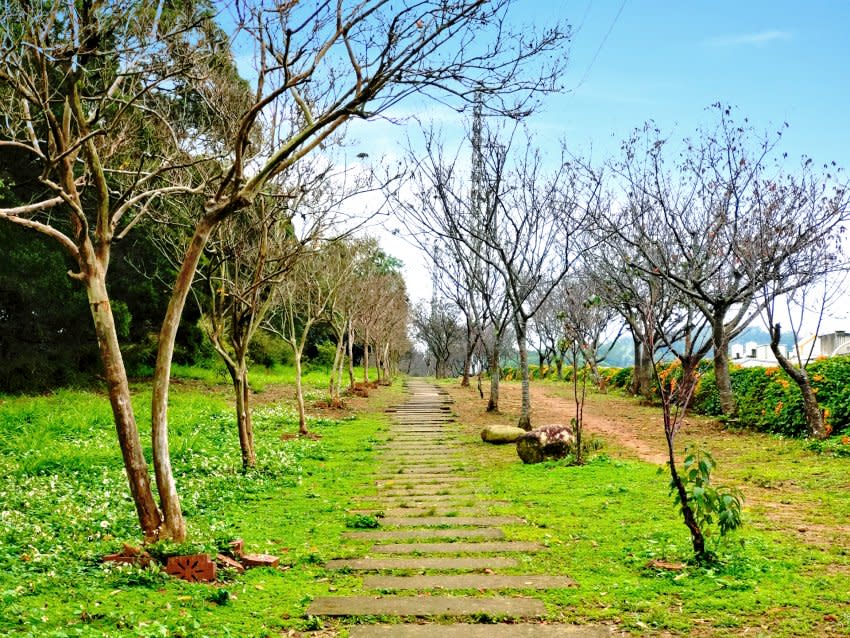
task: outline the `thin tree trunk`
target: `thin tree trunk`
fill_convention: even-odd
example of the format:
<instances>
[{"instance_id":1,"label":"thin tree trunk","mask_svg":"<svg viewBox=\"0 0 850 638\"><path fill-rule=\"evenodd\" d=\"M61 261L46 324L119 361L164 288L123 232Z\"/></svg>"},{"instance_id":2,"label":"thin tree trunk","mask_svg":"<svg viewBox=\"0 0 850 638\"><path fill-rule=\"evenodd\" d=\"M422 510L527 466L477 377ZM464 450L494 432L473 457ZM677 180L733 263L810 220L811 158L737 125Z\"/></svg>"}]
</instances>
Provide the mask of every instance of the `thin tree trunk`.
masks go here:
<instances>
[{"instance_id":1,"label":"thin tree trunk","mask_svg":"<svg viewBox=\"0 0 850 638\"><path fill-rule=\"evenodd\" d=\"M237 426L240 444L242 464L243 469L247 469L256 465L256 461L250 404L250 393L248 381L248 371L244 356L242 356L235 367L227 366L231 375L236 401L236 408Z\"/></svg>"},{"instance_id":2,"label":"thin tree trunk","mask_svg":"<svg viewBox=\"0 0 850 638\"><path fill-rule=\"evenodd\" d=\"M798 367L794 366L787 357L783 356L779 346L781 335L779 323L771 329L771 349L780 366L799 388L801 392L808 433L810 437L821 439L826 438L829 434L823 414L807 373L804 366Z\"/></svg>"},{"instance_id":3,"label":"thin tree trunk","mask_svg":"<svg viewBox=\"0 0 850 638\"><path fill-rule=\"evenodd\" d=\"M348 368L350 384L349 389L353 391L355 384L354 357L354 345L353 322L349 319L348 326Z\"/></svg>"},{"instance_id":4,"label":"thin tree trunk","mask_svg":"<svg viewBox=\"0 0 850 638\"><path fill-rule=\"evenodd\" d=\"M467 333L465 354L462 374L461 387L469 387L470 383L472 356L475 346L477 342L477 338L473 338L472 334L473 332L470 322L467 320Z\"/></svg>"},{"instance_id":5,"label":"thin tree trunk","mask_svg":"<svg viewBox=\"0 0 850 638\"><path fill-rule=\"evenodd\" d=\"M168 445L168 431L167 410L171 368L175 341L181 317L201 255L210 235L218 220L216 216L206 215L198 224L177 277L160 334L153 385L152 402L152 444L154 467L163 520L160 531L160 538L182 542L186 536L186 528L173 475Z\"/></svg>"},{"instance_id":6,"label":"thin tree trunk","mask_svg":"<svg viewBox=\"0 0 850 638\"><path fill-rule=\"evenodd\" d=\"M500 363L500 346L498 338L493 346L490 361L490 387L488 403L486 411L499 413L500 384L500 378L501 374Z\"/></svg>"},{"instance_id":7,"label":"thin tree trunk","mask_svg":"<svg viewBox=\"0 0 850 638\"><path fill-rule=\"evenodd\" d=\"M369 332L367 328L365 335L364 344L363 367L363 373L364 383L369 383L369 364L370 366L369 357Z\"/></svg>"},{"instance_id":8,"label":"thin tree trunk","mask_svg":"<svg viewBox=\"0 0 850 638\"><path fill-rule=\"evenodd\" d=\"M640 392L641 383L640 382L640 375L643 368L643 358L644 346L641 339L632 331L633 345L633 360L634 358L632 378L630 384L629 391L634 395L638 395Z\"/></svg>"},{"instance_id":9,"label":"thin tree trunk","mask_svg":"<svg viewBox=\"0 0 850 638\"><path fill-rule=\"evenodd\" d=\"M706 557L705 544L705 540L692 509L689 504L687 492L676 467L675 457L673 443L673 436L669 427L665 426L665 432L668 450L668 463L672 482L677 492L680 502L681 511L685 524L691 535L693 549L697 560L702 560Z\"/></svg>"},{"instance_id":10,"label":"thin tree trunk","mask_svg":"<svg viewBox=\"0 0 850 638\"><path fill-rule=\"evenodd\" d=\"M720 404L724 414L730 417L735 417L737 410L736 403L731 383L728 354L728 340L722 316L712 323L713 360L716 383L718 391Z\"/></svg>"},{"instance_id":11,"label":"thin tree trunk","mask_svg":"<svg viewBox=\"0 0 850 638\"><path fill-rule=\"evenodd\" d=\"M296 391L296 397L299 419L299 435L307 435L309 432L306 426L306 410L304 400L302 382L302 368L301 361L303 347L294 348L295 381Z\"/></svg>"},{"instance_id":12,"label":"thin tree trunk","mask_svg":"<svg viewBox=\"0 0 850 638\"><path fill-rule=\"evenodd\" d=\"M526 330L527 324L525 319L517 319L516 324L517 340L519 352L522 381L522 400L521 411L518 423L518 427L528 431L532 429L531 422L531 411L530 386L527 345Z\"/></svg>"},{"instance_id":13,"label":"thin tree trunk","mask_svg":"<svg viewBox=\"0 0 850 638\"><path fill-rule=\"evenodd\" d=\"M340 378L342 373L342 361L344 357L344 336L341 334L337 334L337 346L335 352L335 356L329 382L329 405L333 407L340 407L341 403L339 393Z\"/></svg>"},{"instance_id":14,"label":"thin tree trunk","mask_svg":"<svg viewBox=\"0 0 850 638\"><path fill-rule=\"evenodd\" d=\"M127 377L119 345L113 316L104 279L99 273L87 277L85 284L102 362L119 443L132 497L136 508L138 518L146 541L156 541L163 521L155 502L151 486L147 461L144 456L131 400Z\"/></svg>"}]
</instances>

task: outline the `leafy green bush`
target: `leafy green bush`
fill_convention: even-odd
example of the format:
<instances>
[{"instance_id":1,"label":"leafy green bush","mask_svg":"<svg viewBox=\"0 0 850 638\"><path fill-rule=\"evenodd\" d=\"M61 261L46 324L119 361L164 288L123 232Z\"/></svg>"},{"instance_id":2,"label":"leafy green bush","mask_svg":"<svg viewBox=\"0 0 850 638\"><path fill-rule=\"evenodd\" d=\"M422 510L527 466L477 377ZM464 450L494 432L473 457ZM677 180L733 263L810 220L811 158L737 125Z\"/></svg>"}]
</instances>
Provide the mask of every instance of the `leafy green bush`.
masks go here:
<instances>
[{"instance_id":1,"label":"leafy green bush","mask_svg":"<svg viewBox=\"0 0 850 638\"><path fill-rule=\"evenodd\" d=\"M806 425L801 393L797 385L780 368L744 368L732 367L730 374L738 409L737 420L740 426L755 430L793 436L802 436L806 434ZM838 433L846 429L850 421L850 355L813 361L807 368L810 380L833 433ZM722 414L713 369L703 373L692 407L698 413L713 416Z\"/></svg>"},{"instance_id":2,"label":"leafy green bush","mask_svg":"<svg viewBox=\"0 0 850 638\"><path fill-rule=\"evenodd\" d=\"M626 367L624 368L610 368L613 373L609 379L609 383L611 387L623 389L627 389L631 386L633 378L633 367Z\"/></svg>"}]
</instances>

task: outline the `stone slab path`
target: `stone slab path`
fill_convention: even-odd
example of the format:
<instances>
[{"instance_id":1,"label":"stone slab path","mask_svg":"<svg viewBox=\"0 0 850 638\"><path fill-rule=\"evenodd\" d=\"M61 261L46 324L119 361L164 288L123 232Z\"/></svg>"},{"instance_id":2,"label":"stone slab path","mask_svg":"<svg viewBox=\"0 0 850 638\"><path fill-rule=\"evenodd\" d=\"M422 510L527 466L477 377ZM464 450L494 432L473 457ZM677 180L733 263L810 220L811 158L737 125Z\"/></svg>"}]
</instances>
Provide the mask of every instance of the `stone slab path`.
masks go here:
<instances>
[{"instance_id":1,"label":"stone slab path","mask_svg":"<svg viewBox=\"0 0 850 638\"><path fill-rule=\"evenodd\" d=\"M394 420L386 442L376 447L381 465L371 484L371 493L356 497L351 511L379 514L380 528L344 532L344 538L374 542L364 557L328 561L326 569L365 572L362 582L363 593L355 596L328 596L315 598L305 611L310 616L351 618L354 624L346 625L351 638L547 638L555 637L594 638L613 635L611 628L547 624L543 620L551 611L532 593L536 590L552 590L578 586L573 580L562 575L500 574L497 570L519 567L521 555L546 550L539 543L505 540L502 526L525 525L525 520L514 516L489 516L486 509L495 503L485 487L466 472L465 452L452 417L451 398L437 387L420 379L408 380L409 399L403 404L387 410ZM383 625L361 624L369 616L398 617L399 622ZM397 570L414 571L413 576L388 573ZM470 617L481 620L484 624L469 624Z\"/></svg>"}]
</instances>

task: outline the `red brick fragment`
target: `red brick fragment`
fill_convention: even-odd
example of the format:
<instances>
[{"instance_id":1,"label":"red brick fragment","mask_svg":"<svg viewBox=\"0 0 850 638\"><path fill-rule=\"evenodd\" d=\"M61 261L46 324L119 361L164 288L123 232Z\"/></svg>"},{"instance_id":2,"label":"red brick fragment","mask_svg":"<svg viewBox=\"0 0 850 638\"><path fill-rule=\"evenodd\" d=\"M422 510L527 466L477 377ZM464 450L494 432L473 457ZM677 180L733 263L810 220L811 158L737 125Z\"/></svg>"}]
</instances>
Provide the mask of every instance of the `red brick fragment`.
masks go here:
<instances>
[{"instance_id":1,"label":"red brick fragment","mask_svg":"<svg viewBox=\"0 0 850 638\"><path fill-rule=\"evenodd\" d=\"M216 565L207 554L196 554L198 555L178 556L169 557L166 567L166 573L189 582L213 582L216 578Z\"/></svg>"},{"instance_id":2,"label":"red brick fragment","mask_svg":"<svg viewBox=\"0 0 850 638\"><path fill-rule=\"evenodd\" d=\"M216 561L221 567L234 569L238 573L242 573L245 571L245 567L239 562L230 557L223 554L217 554Z\"/></svg>"},{"instance_id":3,"label":"red brick fragment","mask_svg":"<svg viewBox=\"0 0 850 638\"><path fill-rule=\"evenodd\" d=\"M240 559L242 563L246 568L259 567L277 567L279 563L279 558L275 556L263 554L245 554Z\"/></svg>"},{"instance_id":4,"label":"red brick fragment","mask_svg":"<svg viewBox=\"0 0 850 638\"><path fill-rule=\"evenodd\" d=\"M241 539L235 539L229 542L229 550L232 556L240 557L244 555L244 540L240 538Z\"/></svg>"},{"instance_id":5,"label":"red brick fragment","mask_svg":"<svg viewBox=\"0 0 850 638\"><path fill-rule=\"evenodd\" d=\"M154 559L145 551L139 548L130 545L124 544L121 552L104 556L102 559L103 562L113 562L123 564L136 564L142 567L148 566Z\"/></svg>"}]
</instances>

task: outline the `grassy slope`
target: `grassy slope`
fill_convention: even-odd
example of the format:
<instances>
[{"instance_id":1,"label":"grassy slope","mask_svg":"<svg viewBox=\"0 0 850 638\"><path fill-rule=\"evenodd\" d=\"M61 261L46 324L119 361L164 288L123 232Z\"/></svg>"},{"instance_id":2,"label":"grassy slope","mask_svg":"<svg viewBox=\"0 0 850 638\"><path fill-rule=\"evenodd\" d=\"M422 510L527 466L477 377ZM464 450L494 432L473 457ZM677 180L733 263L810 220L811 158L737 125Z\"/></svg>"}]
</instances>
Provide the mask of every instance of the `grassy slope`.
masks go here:
<instances>
[{"instance_id":1,"label":"grassy slope","mask_svg":"<svg viewBox=\"0 0 850 638\"><path fill-rule=\"evenodd\" d=\"M279 554L284 570L253 570L223 585L190 584L165 577L156 571L102 565L99 557L139 538L116 443L108 404L103 396L81 391L61 391L47 397L0 398L0 635L41 636L249 636L278 635L282 627L301 627L309 622L300 618L311 596L326 593L331 585L321 566L324 560L358 548L339 549L340 535L345 526L347 499L372 473L371 445L386 423L383 415L314 420L310 426L322 439L281 441L280 435L298 429L292 409L280 402L258 408L255 419L259 469L242 475L234 420L226 399L227 389L180 382L173 387L170 416L172 457L193 543L185 551L213 549L217 540L244 537L247 551ZM141 425L147 422L149 391L139 386L134 401ZM370 402L376 414L384 403L398 400L399 387L380 390ZM343 574L333 586L341 590L358 584ZM262 382L273 385L280 377L264 373Z\"/></svg>"},{"instance_id":2,"label":"grassy slope","mask_svg":"<svg viewBox=\"0 0 850 638\"><path fill-rule=\"evenodd\" d=\"M578 580L579 588L544 596L554 616L577 622L611 621L636 633L672 632L687 635L762 635L767 636L850 635L850 491L847 479L850 459L812 453L804 442L756 434L724 432L714 425L680 437L682 446L693 440L715 451L723 482L747 487L744 492L758 496L747 503L744 530L717 548L720 563L711 568L686 567L683 571L664 571L646 567L651 559L686 563L692 555L689 537L668 496L668 475L657 466L624 456L615 459L603 454L584 467L571 467L559 461L524 467L512 447L478 446L478 456L496 497L510 503L498 509L499 513L522 515L531 525L508 528L510 537L545 542L551 550L526 558L525 570L566 574ZM595 411L643 416L658 438L662 438L659 414L628 399L594 395ZM775 507L798 502L819 507L794 510L801 519L791 523L792 530L773 519ZM474 393L453 389L461 417L484 409ZM837 535L818 538L795 531L807 531L828 519ZM493 422L512 422L514 414L492 418ZM476 444L476 428L469 428L469 444ZM547 392L567 397L562 385ZM516 383L506 385L508 394L517 392Z\"/></svg>"},{"instance_id":3,"label":"grassy slope","mask_svg":"<svg viewBox=\"0 0 850 638\"><path fill-rule=\"evenodd\" d=\"M226 387L192 383L175 384L171 414L173 457L193 539L208 549L217 538L244 537L248 550L278 554L289 570L255 570L218 586L182 583L148 570L103 567L97 558L138 538L106 400L90 392L66 391L39 398L0 397L0 635L33 636L277 636L283 629L312 627L302 615L310 596L357 591L360 580L355 574L329 574L320 567L325 558L363 555L365 545L340 540L351 495L365 492L373 467L372 443L383 436L385 417L373 415L381 405L398 400L399 387L380 390L371 401L373 414L342 421L326 420L312 424L323 439L280 441L280 434L296 429L292 411L277 402L258 409L256 426L261 468L244 476L239 470L238 445ZM530 524L506 527L508 537L543 542L549 550L522 558L516 573L564 573L578 580L579 588L542 594L553 618L576 622L611 622L638 635L850 635L850 558L845 533L838 542L789 533L770 517L775 504L804 502L807 528L825 520L831 512L843 522L850 511L847 460L815 455L800 442L761 436L699 434L716 453L725 480L751 487L759 497L747 505L747 526L737 540L720 549L721 562L716 568L665 572L645 567L650 558L684 562L690 555L688 539L667 495L667 478L646 462L602 456L581 469L555 462L523 467L512 448L481 445L474 426L464 430L492 497L506 501L491 511L523 516ZM256 375L265 391L257 398L287 396L277 385L282 375ZM149 394L139 386L136 399L140 423L146 424ZM469 393L456 406L461 415L482 409ZM628 405L613 398L613 410L622 411Z\"/></svg>"}]
</instances>

